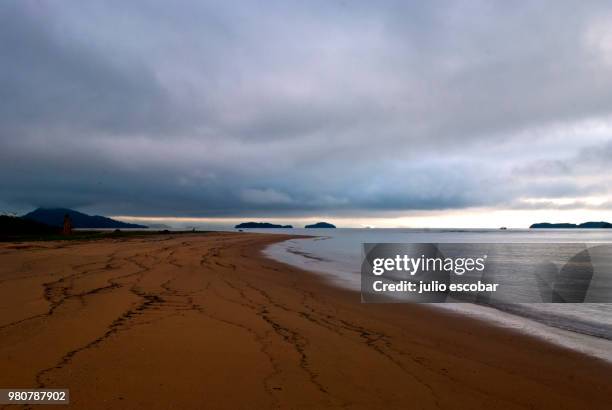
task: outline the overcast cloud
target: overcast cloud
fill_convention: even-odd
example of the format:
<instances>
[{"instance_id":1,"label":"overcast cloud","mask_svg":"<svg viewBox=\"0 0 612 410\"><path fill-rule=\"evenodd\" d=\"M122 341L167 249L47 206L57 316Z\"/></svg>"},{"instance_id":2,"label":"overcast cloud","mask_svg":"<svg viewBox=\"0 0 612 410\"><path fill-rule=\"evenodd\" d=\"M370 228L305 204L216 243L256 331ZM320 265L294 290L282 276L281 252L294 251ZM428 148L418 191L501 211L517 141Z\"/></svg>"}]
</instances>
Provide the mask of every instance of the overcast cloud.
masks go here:
<instances>
[{"instance_id":1,"label":"overcast cloud","mask_svg":"<svg viewBox=\"0 0 612 410\"><path fill-rule=\"evenodd\" d=\"M25 211L38 206L66 206L107 214L136 215L233 216L367 214L480 207L515 208L612 207L612 5L608 2L547 2L263 1L105 1L101 2L5 0L0 3L0 205L7 210Z\"/></svg>"}]
</instances>

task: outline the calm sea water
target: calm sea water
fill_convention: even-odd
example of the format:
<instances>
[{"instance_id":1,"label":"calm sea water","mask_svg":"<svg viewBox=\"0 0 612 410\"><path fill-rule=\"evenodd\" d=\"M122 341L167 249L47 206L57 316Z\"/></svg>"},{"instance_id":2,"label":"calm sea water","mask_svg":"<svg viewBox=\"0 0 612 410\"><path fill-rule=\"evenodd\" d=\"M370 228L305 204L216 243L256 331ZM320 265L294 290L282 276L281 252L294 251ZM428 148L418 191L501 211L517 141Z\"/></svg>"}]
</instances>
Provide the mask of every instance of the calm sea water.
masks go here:
<instances>
[{"instance_id":1,"label":"calm sea water","mask_svg":"<svg viewBox=\"0 0 612 410\"><path fill-rule=\"evenodd\" d=\"M533 243L537 250L537 243L612 243L612 230L579 230L575 229L561 230L505 230L420 229L267 229L260 232L311 235L315 238L290 240L270 246L265 252L269 257L308 270L319 273L338 286L356 290L360 288L361 243L378 243ZM607 360L612 361L612 304L518 304L494 307L469 304L435 304L435 308L450 309L460 314L474 316L491 321L501 326L510 327Z\"/></svg>"}]
</instances>

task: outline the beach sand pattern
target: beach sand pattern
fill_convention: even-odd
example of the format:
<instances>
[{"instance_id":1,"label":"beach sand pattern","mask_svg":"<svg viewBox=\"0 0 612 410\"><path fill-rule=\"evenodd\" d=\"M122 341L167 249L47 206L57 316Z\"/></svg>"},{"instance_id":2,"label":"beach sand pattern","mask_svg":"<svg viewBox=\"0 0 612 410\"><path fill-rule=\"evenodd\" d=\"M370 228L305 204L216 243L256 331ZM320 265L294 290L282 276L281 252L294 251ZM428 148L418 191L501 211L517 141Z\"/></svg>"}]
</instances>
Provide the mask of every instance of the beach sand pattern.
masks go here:
<instances>
[{"instance_id":1,"label":"beach sand pattern","mask_svg":"<svg viewBox=\"0 0 612 410\"><path fill-rule=\"evenodd\" d=\"M71 408L150 408L389 408L608 409L612 395L612 367L606 363L485 322L417 305L361 305L358 293L333 287L316 275L261 257L262 248L290 237L279 235L215 233L148 236L137 238L83 242L44 242L0 245L0 387L70 388Z\"/></svg>"}]
</instances>

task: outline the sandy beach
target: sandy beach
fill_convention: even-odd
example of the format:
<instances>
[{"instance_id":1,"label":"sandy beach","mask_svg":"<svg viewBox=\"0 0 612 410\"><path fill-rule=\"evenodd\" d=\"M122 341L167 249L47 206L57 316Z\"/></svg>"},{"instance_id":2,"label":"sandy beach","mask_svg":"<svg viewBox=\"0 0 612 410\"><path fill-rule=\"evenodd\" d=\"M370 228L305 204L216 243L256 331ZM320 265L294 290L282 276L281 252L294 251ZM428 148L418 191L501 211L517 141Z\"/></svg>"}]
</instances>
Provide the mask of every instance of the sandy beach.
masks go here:
<instances>
[{"instance_id":1,"label":"sandy beach","mask_svg":"<svg viewBox=\"0 0 612 410\"><path fill-rule=\"evenodd\" d=\"M260 250L286 236L243 233L212 233L136 237L117 240L15 243L0 243L0 388L69 387L72 408L180 409L353 408L467 409L609 409L612 402L612 365L491 324L416 305L385 305L361 304L359 294L333 287L316 275L264 258Z\"/></svg>"}]
</instances>

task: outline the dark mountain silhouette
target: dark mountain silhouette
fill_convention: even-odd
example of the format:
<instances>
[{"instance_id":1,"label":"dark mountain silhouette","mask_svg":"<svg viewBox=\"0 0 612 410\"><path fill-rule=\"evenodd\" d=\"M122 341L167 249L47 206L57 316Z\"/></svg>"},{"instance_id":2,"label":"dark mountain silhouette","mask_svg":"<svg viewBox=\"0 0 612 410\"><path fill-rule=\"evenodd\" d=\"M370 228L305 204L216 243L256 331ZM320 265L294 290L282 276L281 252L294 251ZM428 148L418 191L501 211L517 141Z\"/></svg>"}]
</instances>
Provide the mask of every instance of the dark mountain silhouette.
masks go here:
<instances>
[{"instance_id":1,"label":"dark mountain silhouette","mask_svg":"<svg viewBox=\"0 0 612 410\"><path fill-rule=\"evenodd\" d=\"M608 228L612 228L612 224L607 222L586 222L581 224L563 223L537 223L530 226L531 229L543 228L547 228L549 229L553 228L562 229L570 229L574 228L581 229L591 229Z\"/></svg>"},{"instance_id":2,"label":"dark mountain silhouette","mask_svg":"<svg viewBox=\"0 0 612 410\"><path fill-rule=\"evenodd\" d=\"M307 225L306 224L305 228L336 228L336 226L330 223L324 222L318 222L318 223Z\"/></svg>"},{"instance_id":3,"label":"dark mountain silhouette","mask_svg":"<svg viewBox=\"0 0 612 410\"><path fill-rule=\"evenodd\" d=\"M23 218L39 222L50 226L57 227L63 227L64 217L67 213L71 219L73 228L106 228L111 229L122 228L126 229L133 228L148 228L146 226L118 221L102 216L91 216L74 210L63 208L39 208L23 216Z\"/></svg>"},{"instance_id":4,"label":"dark mountain silhouette","mask_svg":"<svg viewBox=\"0 0 612 410\"><path fill-rule=\"evenodd\" d=\"M292 225L282 225L274 224L263 222L264 223L254 222L245 222L247 223L242 223L235 226L236 229L249 228L293 228Z\"/></svg>"}]
</instances>

